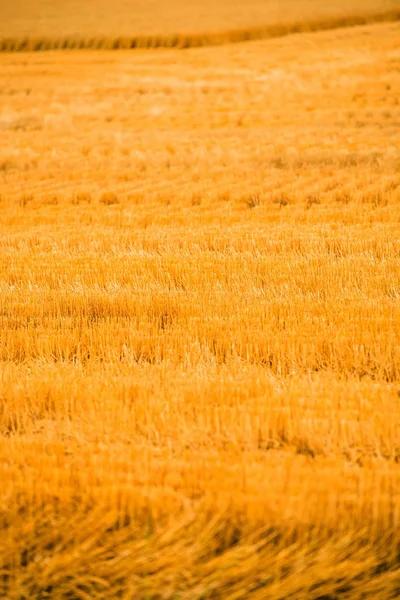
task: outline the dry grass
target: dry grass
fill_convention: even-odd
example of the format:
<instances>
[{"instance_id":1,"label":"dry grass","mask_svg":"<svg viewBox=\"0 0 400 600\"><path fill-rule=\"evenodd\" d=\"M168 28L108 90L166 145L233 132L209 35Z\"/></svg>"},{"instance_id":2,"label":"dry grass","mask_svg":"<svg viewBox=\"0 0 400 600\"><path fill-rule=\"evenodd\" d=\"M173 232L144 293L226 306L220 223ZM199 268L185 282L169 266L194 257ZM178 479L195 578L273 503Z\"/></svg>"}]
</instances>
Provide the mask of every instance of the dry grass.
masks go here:
<instances>
[{"instance_id":1,"label":"dry grass","mask_svg":"<svg viewBox=\"0 0 400 600\"><path fill-rule=\"evenodd\" d=\"M168 1L160 0L120 0L112 2L108 0L64 0L57 2L46 0L16 0L9 2L0 3L0 51L32 51L70 49L118 49L172 47L182 48L215 45L276 37L295 32L305 32L400 19L400 9L398 0L301 0L238 0L234 2L225 0L202 0L201 4L179 0Z\"/></svg>"},{"instance_id":2,"label":"dry grass","mask_svg":"<svg viewBox=\"0 0 400 600\"><path fill-rule=\"evenodd\" d=\"M132 599L393 599L399 596L400 514L400 276L399 25L385 24L227 47L174 52L1 55L0 249L0 593L6 600L115 598Z\"/></svg>"}]
</instances>

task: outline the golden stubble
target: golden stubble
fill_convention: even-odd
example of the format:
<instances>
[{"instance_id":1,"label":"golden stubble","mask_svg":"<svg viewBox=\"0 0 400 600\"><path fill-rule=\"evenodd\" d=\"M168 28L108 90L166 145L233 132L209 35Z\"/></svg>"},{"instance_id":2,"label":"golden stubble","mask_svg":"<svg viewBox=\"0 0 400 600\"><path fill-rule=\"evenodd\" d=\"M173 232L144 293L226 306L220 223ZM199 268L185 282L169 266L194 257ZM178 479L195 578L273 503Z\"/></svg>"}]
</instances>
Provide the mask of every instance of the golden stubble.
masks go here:
<instances>
[{"instance_id":1,"label":"golden stubble","mask_svg":"<svg viewBox=\"0 0 400 600\"><path fill-rule=\"evenodd\" d=\"M400 328L399 26L393 23L213 49L124 53L74 52L1 56L0 239L0 590L6 598L311 598L394 598L398 592Z\"/></svg>"}]
</instances>

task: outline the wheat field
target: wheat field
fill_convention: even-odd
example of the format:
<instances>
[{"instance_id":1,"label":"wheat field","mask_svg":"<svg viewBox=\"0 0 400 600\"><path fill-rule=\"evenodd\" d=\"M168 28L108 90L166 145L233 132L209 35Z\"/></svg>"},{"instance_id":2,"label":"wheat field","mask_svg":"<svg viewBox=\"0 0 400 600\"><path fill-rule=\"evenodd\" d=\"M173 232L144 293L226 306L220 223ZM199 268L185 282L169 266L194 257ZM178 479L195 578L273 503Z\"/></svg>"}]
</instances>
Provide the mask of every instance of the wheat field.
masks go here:
<instances>
[{"instance_id":1,"label":"wheat field","mask_svg":"<svg viewBox=\"0 0 400 600\"><path fill-rule=\"evenodd\" d=\"M384 21L400 20L400 0L209 0L203 0L199 3L182 0L45 0L0 0L0 51L30 51L78 48L101 49L125 49L151 47L177 47L182 48L214 45L280 36L294 32L319 30Z\"/></svg>"},{"instance_id":2,"label":"wheat field","mask_svg":"<svg viewBox=\"0 0 400 600\"><path fill-rule=\"evenodd\" d=\"M166 599L175 600L343 600L396 599L400 593L400 24L379 23L212 48L87 52L8 53L0 54L0 598L11 600Z\"/></svg>"}]
</instances>

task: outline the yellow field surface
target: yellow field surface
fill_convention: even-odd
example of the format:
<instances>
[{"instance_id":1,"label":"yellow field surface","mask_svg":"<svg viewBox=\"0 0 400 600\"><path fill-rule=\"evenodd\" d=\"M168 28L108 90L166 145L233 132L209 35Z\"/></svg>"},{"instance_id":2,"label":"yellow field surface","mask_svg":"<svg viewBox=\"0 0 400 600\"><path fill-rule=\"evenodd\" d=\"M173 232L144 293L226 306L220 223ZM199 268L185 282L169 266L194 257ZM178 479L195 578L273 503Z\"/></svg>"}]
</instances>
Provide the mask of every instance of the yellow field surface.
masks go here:
<instances>
[{"instance_id":1,"label":"yellow field surface","mask_svg":"<svg viewBox=\"0 0 400 600\"><path fill-rule=\"evenodd\" d=\"M203 0L199 2L179 0L0 0L0 50L35 50L78 47L101 48L121 48L161 46L199 46L281 35L293 31L324 29L379 20L400 20L400 0Z\"/></svg>"},{"instance_id":2,"label":"yellow field surface","mask_svg":"<svg viewBox=\"0 0 400 600\"><path fill-rule=\"evenodd\" d=\"M34 599L315 600L390 600L400 595L400 27L389 23L206 49L121 52L72 52L2 54L0 62L0 597L10 600Z\"/></svg>"}]
</instances>

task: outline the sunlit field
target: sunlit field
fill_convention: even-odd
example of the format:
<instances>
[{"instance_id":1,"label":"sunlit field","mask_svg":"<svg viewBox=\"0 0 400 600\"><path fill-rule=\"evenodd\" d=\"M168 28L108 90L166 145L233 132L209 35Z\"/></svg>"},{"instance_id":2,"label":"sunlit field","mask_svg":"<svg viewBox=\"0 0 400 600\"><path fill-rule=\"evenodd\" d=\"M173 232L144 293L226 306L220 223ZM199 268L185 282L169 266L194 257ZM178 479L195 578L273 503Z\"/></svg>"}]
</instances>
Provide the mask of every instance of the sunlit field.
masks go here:
<instances>
[{"instance_id":1,"label":"sunlit field","mask_svg":"<svg viewBox=\"0 0 400 600\"><path fill-rule=\"evenodd\" d=\"M167 599L182 600L390 600L400 596L400 24L380 23L255 42L185 50L73 51L0 55L0 597L9 600Z\"/></svg>"},{"instance_id":2,"label":"sunlit field","mask_svg":"<svg viewBox=\"0 0 400 600\"><path fill-rule=\"evenodd\" d=\"M180 0L0 0L0 51L9 51L84 48L105 49L171 46L181 47L204 46L279 36L289 32L310 31L380 21L400 20L400 0L203 0L199 2Z\"/></svg>"}]
</instances>

